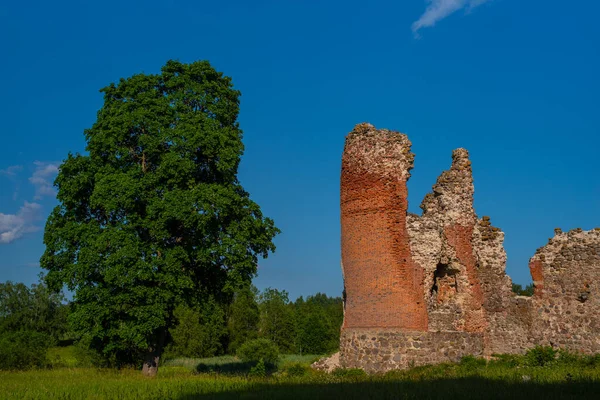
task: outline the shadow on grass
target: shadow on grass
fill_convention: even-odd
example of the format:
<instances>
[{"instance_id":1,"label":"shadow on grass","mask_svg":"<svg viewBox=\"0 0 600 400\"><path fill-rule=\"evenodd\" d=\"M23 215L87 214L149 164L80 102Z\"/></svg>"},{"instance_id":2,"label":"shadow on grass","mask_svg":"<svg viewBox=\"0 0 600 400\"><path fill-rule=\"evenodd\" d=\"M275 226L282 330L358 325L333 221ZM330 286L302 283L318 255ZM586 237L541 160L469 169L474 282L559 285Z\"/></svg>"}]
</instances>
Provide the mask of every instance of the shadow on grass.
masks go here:
<instances>
[{"instance_id":1,"label":"shadow on grass","mask_svg":"<svg viewBox=\"0 0 600 400\"><path fill-rule=\"evenodd\" d=\"M543 399L600 399L600 382L592 381L583 381L545 384L526 382L513 383L504 381L479 378L458 378L454 379L424 380L420 381L378 381L331 383L281 383L265 381L256 381L245 390L196 395L190 394L178 397L178 400L209 399L223 400L234 399L341 399L345 400L362 399L503 399L517 400L522 399L528 400Z\"/></svg>"},{"instance_id":2,"label":"shadow on grass","mask_svg":"<svg viewBox=\"0 0 600 400\"><path fill-rule=\"evenodd\" d=\"M196 373L210 373L212 372L225 375L246 375L250 372L252 368L256 366L257 362L243 362L235 361L237 362L223 363L201 363L196 366ZM271 374L276 371L277 367L273 364L265 363L265 369L267 374Z\"/></svg>"}]
</instances>

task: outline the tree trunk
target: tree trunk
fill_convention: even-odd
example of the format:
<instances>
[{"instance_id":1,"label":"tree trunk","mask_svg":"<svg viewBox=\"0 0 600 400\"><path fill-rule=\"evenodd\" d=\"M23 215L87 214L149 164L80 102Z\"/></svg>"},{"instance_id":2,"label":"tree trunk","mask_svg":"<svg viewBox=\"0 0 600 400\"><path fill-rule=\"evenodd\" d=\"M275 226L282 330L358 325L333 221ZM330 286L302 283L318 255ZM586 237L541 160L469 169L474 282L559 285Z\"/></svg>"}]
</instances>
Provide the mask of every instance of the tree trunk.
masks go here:
<instances>
[{"instance_id":1,"label":"tree trunk","mask_svg":"<svg viewBox=\"0 0 600 400\"><path fill-rule=\"evenodd\" d=\"M158 367L161 354L163 349L166 332L165 330L161 330L158 334L158 339L155 347L149 349L145 357L142 370L142 374L145 376L152 377L156 376L158 372Z\"/></svg>"},{"instance_id":2,"label":"tree trunk","mask_svg":"<svg viewBox=\"0 0 600 400\"><path fill-rule=\"evenodd\" d=\"M144 376L153 377L157 375L158 371L158 366L160 357L155 351L150 351L146 356L143 364L142 373Z\"/></svg>"}]
</instances>

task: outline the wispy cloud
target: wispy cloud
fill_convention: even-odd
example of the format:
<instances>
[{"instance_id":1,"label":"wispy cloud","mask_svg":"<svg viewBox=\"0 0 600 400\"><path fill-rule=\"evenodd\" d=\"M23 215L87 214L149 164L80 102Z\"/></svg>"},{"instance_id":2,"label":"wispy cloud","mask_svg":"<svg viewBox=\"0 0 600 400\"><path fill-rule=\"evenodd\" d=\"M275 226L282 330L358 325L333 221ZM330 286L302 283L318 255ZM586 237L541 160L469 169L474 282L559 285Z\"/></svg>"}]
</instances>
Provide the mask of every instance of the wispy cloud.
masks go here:
<instances>
[{"instance_id":1,"label":"wispy cloud","mask_svg":"<svg viewBox=\"0 0 600 400\"><path fill-rule=\"evenodd\" d=\"M24 234L37 231L39 228L36 223L40 218L40 214L41 206L36 203L31 203L26 201L17 214L6 214L0 213L0 244L7 244L12 242L17 239L21 238Z\"/></svg>"},{"instance_id":2,"label":"wispy cloud","mask_svg":"<svg viewBox=\"0 0 600 400\"><path fill-rule=\"evenodd\" d=\"M56 192L53 187L53 179L58 172L58 163L52 163L36 161L33 163L36 167L34 173L28 180L34 185L36 189L34 199L39 200L45 196L55 196Z\"/></svg>"},{"instance_id":3,"label":"wispy cloud","mask_svg":"<svg viewBox=\"0 0 600 400\"><path fill-rule=\"evenodd\" d=\"M16 214L8 214L0 213L0 244L9 244L29 233L40 230L39 222L41 219L42 207L39 203L25 201L23 205ZM53 182L54 178L58 172L59 163L34 161L34 170L31 176L28 180L35 188L34 200L39 200L46 196L55 196L56 193L53 187ZM14 165L0 171L0 176L7 176L11 181L16 182L16 190L13 195L13 200L17 201L20 183L18 175L23 169L23 165Z\"/></svg>"},{"instance_id":4,"label":"wispy cloud","mask_svg":"<svg viewBox=\"0 0 600 400\"><path fill-rule=\"evenodd\" d=\"M12 197L15 202L18 198L20 185L18 181L17 174L23 170L23 165L14 165L8 167L4 169L0 169L0 177L4 176L10 180L15 185L15 189Z\"/></svg>"},{"instance_id":5,"label":"wispy cloud","mask_svg":"<svg viewBox=\"0 0 600 400\"><path fill-rule=\"evenodd\" d=\"M17 173L21 171L24 167L21 165L13 165L15 166L10 166L5 169L0 169L0 175L9 177L13 177L17 175Z\"/></svg>"},{"instance_id":6,"label":"wispy cloud","mask_svg":"<svg viewBox=\"0 0 600 400\"><path fill-rule=\"evenodd\" d=\"M490 0L425 0L429 4L421 17L412 24L412 30L415 35L418 35L418 31L422 28L435 26L434 25L439 21L445 18L455 12L462 9L466 9L469 11L478 6Z\"/></svg>"}]
</instances>

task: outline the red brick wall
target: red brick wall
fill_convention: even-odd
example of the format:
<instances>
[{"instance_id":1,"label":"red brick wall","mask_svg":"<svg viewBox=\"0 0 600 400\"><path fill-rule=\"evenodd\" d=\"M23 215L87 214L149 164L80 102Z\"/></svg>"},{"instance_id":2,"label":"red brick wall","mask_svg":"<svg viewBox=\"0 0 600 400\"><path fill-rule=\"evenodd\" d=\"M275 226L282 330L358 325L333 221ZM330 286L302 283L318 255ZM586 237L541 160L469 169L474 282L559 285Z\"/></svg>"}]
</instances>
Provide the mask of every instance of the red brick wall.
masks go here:
<instances>
[{"instance_id":1,"label":"red brick wall","mask_svg":"<svg viewBox=\"0 0 600 400\"><path fill-rule=\"evenodd\" d=\"M470 297L464 309L464 317L465 321L464 328L465 332L483 332L487 324L483 306L484 298L476 267L477 263L473 249L472 241L473 231L474 227L456 224L445 227L444 232L449 244L455 249L457 258L465 266L467 278L470 286Z\"/></svg>"},{"instance_id":2,"label":"red brick wall","mask_svg":"<svg viewBox=\"0 0 600 400\"><path fill-rule=\"evenodd\" d=\"M529 266L531 275L534 282L534 291L536 296L541 298L543 293L544 284L543 273L543 265L542 261L538 259L539 260L534 260L530 261Z\"/></svg>"},{"instance_id":3,"label":"red brick wall","mask_svg":"<svg viewBox=\"0 0 600 400\"><path fill-rule=\"evenodd\" d=\"M351 158L346 156L343 160L341 183L342 256L346 295L346 310L344 326L348 328L363 327L392 327L410 330L426 331L428 325L426 308L423 297L423 272L412 260L408 234L406 228L407 196L406 181L398 176L377 176L354 164Z\"/></svg>"}]
</instances>

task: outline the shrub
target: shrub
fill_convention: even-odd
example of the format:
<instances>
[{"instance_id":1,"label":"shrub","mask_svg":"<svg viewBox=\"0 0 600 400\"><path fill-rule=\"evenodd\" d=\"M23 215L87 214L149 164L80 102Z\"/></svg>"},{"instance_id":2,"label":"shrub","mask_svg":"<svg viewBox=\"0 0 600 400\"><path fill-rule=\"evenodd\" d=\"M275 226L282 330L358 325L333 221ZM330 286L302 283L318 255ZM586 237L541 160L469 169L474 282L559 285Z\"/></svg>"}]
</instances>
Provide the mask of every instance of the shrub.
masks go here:
<instances>
[{"instance_id":1,"label":"shrub","mask_svg":"<svg viewBox=\"0 0 600 400\"><path fill-rule=\"evenodd\" d=\"M591 367L594 367L600 365L600 354L596 354L592 355L582 356L582 361L583 365Z\"/></svg>"},{"instance_id":2,"label":"shrub","mask_svg":"<svg viewBox=\"0 0 600 400\"><path fill-rule=\"evenodd\" d=\"M87 335L80 338L73 346L71 352L77 367L90 367L101 368L110 366L110 362L99 350L92 347L91 338Z\"/></svg>"},{"instance_id":3,"label":"shrub","mask_svg":"<svg viewBox=\"0 0 600 400\"><path fill-rule=\"evenodd\" d=\"M245 342L237 351L237 355L243 362L257 362L261 360L265 363L276 364L279 357L279 349L273 342L267 339L256 339Z\"/></svg>"},{"instance_id":4,"label":"shrub","mask_svg":"<svg viewBox=\"0 0 600 400\"><path fill-rule=\"evenodd\" d=\"M251 368L249 374L250 376L259 377L265 377L266 375L266 368L263 359L260 359L256 365Z\"/></svg>"},{"instance_id":5,"label":"shrub","mask_svg":"<svg viewBox=\"0 0 600 400\"><path fill-rule=\"evenodd\" d=\"M495 357L490 361L490 364L497 366L512 368L524 364L524 356L515 354L494 354L491 356Z\"/></svg>"},{"instance_id":6,"label":"shrub","mask_svg":"<svg viewBox=\"0 0 600 400\"><path fill-rule=\"evenodd\" d=\"M564 349L558 349L558 357L557 361L561 364L568 365L581 365L584 361L584 357L581 355L571 351Z\"/></svg>"},{"instance_id":7,"label":"shrub","mask_svg":"<svg viewBox=\"0 0 600 400\"><path fill-rule=\"evenodd\" d=\"M552 362L556 359L557 354L557 350L556 350L550 346L537 346L528 350L525 356L529 366L544 366Z\"/></svg>"},{"instance_id":8,"label":"shrub","mask_svg":"<svg viewBox=\"0 0 600 400\"><path fill-rule=\"evenodd\" d=\"M32 331L18 331L16 332L10 332L0 335L0 370L22 370L34 367L44 367L48 365L47 352L52 342L52 338L45 334Z\"/></svg>"},{"instance_id":9,"label":"shrub","mask_svg":"<svg viewBox=\"0 0 600 400\"><path fill-rule=\"evenodd\" d=\"M575 352L565 349L559 349L558 352L557 363L564 365L576 366L581 368L586 367L592 367L600 365L600 354L588 355L579 352Z\"/></svg>"},{"instance_id":10,"label":"shrub","mask_svg":"<svg viewBox=\"0 0 600 400\"><path fill-rule=\"evenodd\" d=\"M310 371L310 367L301 363L289 363L291 364L287 364L282 368L285 373L287 376L291 376L298 377L308 375Z\"/></svg>"},{"instance_id":11,"label":"shrub","mask_svg":"<svg viewBox=\"0 0 600 400\"><path fill-rule=\"evenodd\" d=\"M483 358L477 358L471 355L469 355L461 358L460 362L460 366L465 368L468 370L475 370L481 367L485 367L487 365L487 361Z\"/></svg>"}]
</instances>

